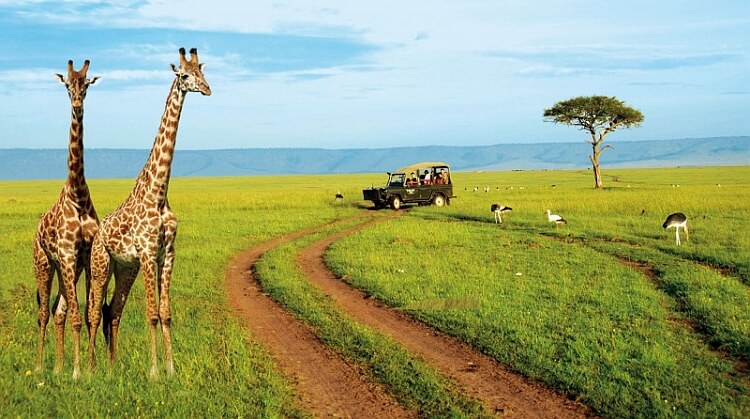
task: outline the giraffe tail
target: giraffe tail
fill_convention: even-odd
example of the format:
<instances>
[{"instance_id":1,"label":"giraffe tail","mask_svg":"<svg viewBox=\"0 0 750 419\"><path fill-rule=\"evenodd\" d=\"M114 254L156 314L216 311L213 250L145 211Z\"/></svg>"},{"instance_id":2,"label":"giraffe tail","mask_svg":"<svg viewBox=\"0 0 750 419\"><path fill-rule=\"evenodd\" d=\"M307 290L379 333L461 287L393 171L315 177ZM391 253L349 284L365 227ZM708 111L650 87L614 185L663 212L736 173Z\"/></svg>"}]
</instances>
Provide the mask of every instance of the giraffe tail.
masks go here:
<instances>
[{"instance_id":1,"label":"giraffe tail","mask_svg":"<svg viewBox=\"0 0 750 419\"><path fill-rule=\"evenodd\" d=\"M106 342L109 343L112 330L112 325L111 306L109 305L105 301L102 306L102 328L104 336Z\"/></svg>"},{"instance_id":2,"label":"giraffe tail","mask_svg":"<svg viewBox=\"0 0 750 419\"><path fill-rule=\"evenodd\" d=\"M38 289L36 292L36 295L37 307L41 307L41 299L40 294ZM41 326L41 321L38 317L37 320L38 326Z\"/></svg>"}]
</instances>

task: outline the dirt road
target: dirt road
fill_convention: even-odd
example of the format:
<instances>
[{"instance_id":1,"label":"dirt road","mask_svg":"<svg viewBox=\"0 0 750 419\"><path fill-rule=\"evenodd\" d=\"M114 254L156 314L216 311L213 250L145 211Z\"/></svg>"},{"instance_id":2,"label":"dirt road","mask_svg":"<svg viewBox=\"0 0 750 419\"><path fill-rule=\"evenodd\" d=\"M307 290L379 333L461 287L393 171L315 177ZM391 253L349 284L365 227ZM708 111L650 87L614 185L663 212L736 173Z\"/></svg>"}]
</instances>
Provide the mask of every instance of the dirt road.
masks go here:
<instances>
[{"instance_id":1,"label":"dirt road","mask_svg":"<svg viewBox=\"0 0 750 419\"><path fill-rule=\"evenodd\" d=\"M326 237L306 248L298 256L299 265L311 282L329 296L345 312L354 319L388 335L450 379L468 395L483 402L490 413L509 417L549 417L566 418L592 416L588 409L545 387L516 374L465 344L382 304L342 281L326 268L322 257L330 244L345 236L389 217L378 217ZM227 274L227 281L232 307L245 321L253 336L267 347L283 372L295 384L301 407L316 416L375 417L411 417L417 414L397 404L379 384L368 381L359 369L322 344L306 326L287 313L267 295L263 293L253 274L252 265L267 251L277 246L320 230L323 226L295 232L243 252L234 259ZM353 218L367 217L364 213Z\"/></svg>"}]
</instances>

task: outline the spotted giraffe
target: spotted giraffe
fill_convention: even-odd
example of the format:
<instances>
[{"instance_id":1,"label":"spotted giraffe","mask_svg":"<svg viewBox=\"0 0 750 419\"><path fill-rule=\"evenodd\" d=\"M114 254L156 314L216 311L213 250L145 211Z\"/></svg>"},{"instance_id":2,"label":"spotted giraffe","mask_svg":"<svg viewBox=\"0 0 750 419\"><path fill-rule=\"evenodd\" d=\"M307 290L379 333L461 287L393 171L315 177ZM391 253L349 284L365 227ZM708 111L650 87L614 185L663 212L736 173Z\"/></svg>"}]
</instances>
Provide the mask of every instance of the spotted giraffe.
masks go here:
<instances>
[{"instance_id":1,"label":"spotted giraffe","mask_svg":"<svg viewBox=\"0 0 750 419\"><path fill-rule=\"evenodd\" d=\"M81 273L85 270L87 293L90 280L90 269L89 260L92 242L98 227L98 219L84 174L83 145L83 103L89 86L95 83L99 77L87 78L90 61L86 59L80 71L75 71L72 59L68 63L67 79L61 74L55 75L66 87L72 105L68 157L68 176L57 201L40 219L34 242L34 262L37 290L39 336L37 360L37 371L43 370L43 353L47 323L50 317L49 303L53 279L56 273L59 281L58 294L52 306L55 326L55 347L56 359L54 371L58 373L62 370L64 354L63 346L66 317L69 309L73 334L73 378L78 378L80 373L79 341L82 322L75 288Z\"/></svg>"},{"instance_id":2,"label":"spotted giraffe","mask_svg":"<svg viewBox=\"0 0 750 419\"><path fill-rule=\"evenodd\" d=\"M191 49L189 62L185 56L185 49L180 48L180 67L172 66L175 77L169 93L159 129L149 156L128 198L116 209L103 220L93 245L91 262L92 270L92 283L89 301L89 311L92 330L96 329L102 316L104 335L109 344L110 371L115 360L119 325L128 294L140 270L145 283L147 322L150 328L151 378L158 377L156 342L157 336L157 324L161 324L167 371L169 375L174 373L173 356L171 342L171 315L169 303L169 289L175 254L174 243L177 225L177 220L168 203L167 195L179 121L184 100L188 92L199 92L207 96L212 93L203 75L203 65L199 62L196 48ZM89 366L92 371L95 366L95 333L91 333L89 344ZM110 303L106 303L107 285L113 273L115 280L115 288Z\"/></svg>"}]
</instances>

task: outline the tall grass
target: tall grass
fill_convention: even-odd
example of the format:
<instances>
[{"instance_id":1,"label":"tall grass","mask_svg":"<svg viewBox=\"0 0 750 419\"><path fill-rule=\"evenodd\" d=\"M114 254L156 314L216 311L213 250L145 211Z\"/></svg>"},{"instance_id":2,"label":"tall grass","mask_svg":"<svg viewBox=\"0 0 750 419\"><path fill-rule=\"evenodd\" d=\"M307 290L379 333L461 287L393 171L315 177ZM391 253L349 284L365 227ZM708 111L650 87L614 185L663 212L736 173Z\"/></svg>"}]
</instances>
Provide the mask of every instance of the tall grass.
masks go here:
<instances>
[{"instance_id":1,"label":"tall grass","mask_svg":"<svg viewBox=\"0 0 750 419\"><path fill-rule=\"evenodd\" d=\"M741 368L747 357L747 310L750 264L750 238L740 233L750 213L750 167L733 168L621 169L604 171L606 190L593 191L590 171L454 173L456 198L445 208L413 207L408 215L369 229L336 243L327 260L340 274L377 297L467 341L519 371L579 398L606 416L693 417L746 417L750 412L747 371ZM34 373L37 334L35 290L30 249L39 216L57 199L62 181L0 182L0 353L0 408L8 417L73 416L185 416L298 417L306 414L295 407L292 389L260 342L249 335L227 306L224 273L228 260L239 251L291 231L324 223L362 211L361 189L385 182L382 174L361 175L172 179L169 200L179 220L172 298L176 377L153 382L147 380L148 338L142 280L136 282L124 314L117 363L109 376L103 339L98 338L99 369L75 383L71 378L71 343L66 343L66 367L62 375L53 375L53 338L48 336L44 373ZM133 180L90 180L93 199L101 218L118 205L129 193ZM690 217L691 240L678 248L672 233L660 228L668 212L683 211ZM489 207L494 201L514 207L503 225L495 225ZM570 221L558 231L542 214L548 207ZM637 261L653 268L655 279L620 262ZM279 263L283 263L301 242L278 250ZM333 323L323 322L320 333L334 333ZM345 197L343 204L333 200L338 189ZM303 296L288 305L310 304Z\"/></svg>"},{"instance_id":2,"label":"tall grass","mask_svg":"<svg viewBox=\"0 0 750 419\"><path fill-rule=\"evenodd\" d=\"M334 245L326 261L341 275L373 295L467 341L519 371L575 395L606 416L690 417L745 417L750 411L747 371L741 364L747 360L748 320L748 289L747 262L750 258L750 241L734 236L750 213L747 168L697 169L617 170L619 182L602 191L591 190L588 172L476 173L454 175L455 182L466 186L445 210L428 207L413 208L409 215L346 238ZM675 246L673 232L665 232L660 225L668 213L682 210L690 217L691 241L680 247ZM657 281L620 262L620 258L636 259L632 249L648 249L639 260L656 265ZM513 207L504 224L495 225L488 206L495 201ZM549 207L570 222L558 231L542 213Z\"/></svg>"},{"instance_id":3,"label":"tall grass","mask_svg":"<svg viewBox=\"0 0 750 419\"><path fill-rule=\"evenodd\" d=\"M106 354L101 334L98 339L99 369L77 382L72 381L70 331L66 345L66 369L58 376L51 374L54 357L53 326L49 326L43 373L33 373L38 333L31 246L39 216L57 199L62 182L0 182L0 348L0 404L4 416L16 417L147 416L192 417L196 415L212 417L253 417L298 416L303 415L294 405L291 387L275 368L272 360L261 344L248 337L227 306L224 271L231 256L243 249L290 231L328 221L358 211L351 204L333 205L333 198L338 182L334 177L308 177L173 179L170 190L170 202L179 220L176 263L172 281L173 340L177 375L152 384L147 378L148 342L143 285L139 277L131 293L121 327L118 357L113 374L107 375ZM101 218L126 198L133 183L129 180L90 180L92 197ZM79 282L79 303L84 301L83 281Z\"/></svg>"},{"instance_id":4,"label":"tall grass","mask_svg":"<svg viewBox=\"0 0 750 419\"><path fill-rule=\"evenodd\" d=\"M460 394L445 377L441 376L421 360L413 356L388 337L354 321L339 310L323 292L310 284L297 265L296 254L303 247L344 227L339 225L321 231L287 244L282 245L266 253L257 264L257 273L264 289L287 309L312 327L321 340L349 359L363 367L375 380L387 385L391 392L404 404L418 411L420 417L490 417L480 404Z\"/></svg>"}]
</instances>

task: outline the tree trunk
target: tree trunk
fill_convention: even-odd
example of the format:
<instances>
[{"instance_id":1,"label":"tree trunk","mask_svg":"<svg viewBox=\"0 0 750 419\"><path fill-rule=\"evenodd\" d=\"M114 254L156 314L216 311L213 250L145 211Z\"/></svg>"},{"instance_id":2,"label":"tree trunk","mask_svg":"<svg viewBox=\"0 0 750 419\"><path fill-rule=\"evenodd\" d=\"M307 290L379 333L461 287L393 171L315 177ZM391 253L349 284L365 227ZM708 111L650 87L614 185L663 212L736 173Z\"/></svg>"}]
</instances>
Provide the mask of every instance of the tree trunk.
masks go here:
<instances>
[{"instance_id":1,"label":"tree trunk","mask_svg":"<svg viewBox=\"0 0 750 419\"><path fill-rule=\"evenodd\" d=\"M599 163L599 159L601 151L598 146L600 142L594 142L592 147L593 149L592 154L590 157L591 162L592 162L594 178L595 178L595 189L602 189L603 187L600 168Z\"/></svg>"}]
</instances>

